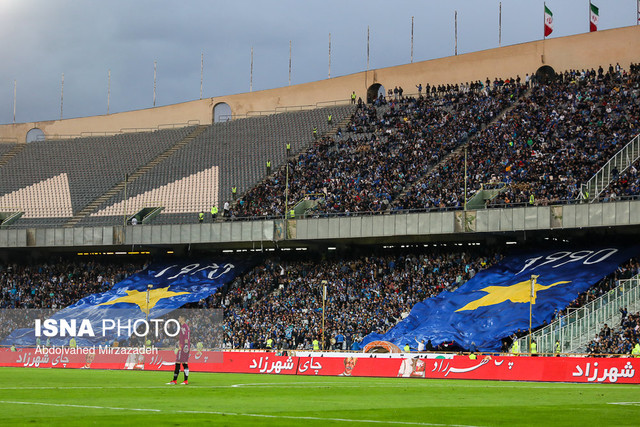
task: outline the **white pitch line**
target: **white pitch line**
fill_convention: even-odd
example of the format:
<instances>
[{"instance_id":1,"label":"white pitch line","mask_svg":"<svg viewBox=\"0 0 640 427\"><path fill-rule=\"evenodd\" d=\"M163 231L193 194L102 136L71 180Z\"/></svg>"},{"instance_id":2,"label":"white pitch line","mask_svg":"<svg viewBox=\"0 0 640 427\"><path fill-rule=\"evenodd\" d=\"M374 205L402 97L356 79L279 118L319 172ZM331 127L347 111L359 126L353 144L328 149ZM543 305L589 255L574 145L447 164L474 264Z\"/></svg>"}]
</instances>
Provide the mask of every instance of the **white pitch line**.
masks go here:
<instances>
[{"instance_id":1,"label":"white pitch line","mask_svg":"<svg viewBox=\"0 0 640 427\"><path fill-rule=\"evenodd\" d=\"M449 424L430 423L403 421L381 420L352 419L338 418L330 418L306 416L294 416L263 414L239 413L216 411L200 411L178 410L169 410L138 408L128 408L104 406L67 404L39 402L11 401L0 401L0 404L23 405L49 406L56 407L67 407L87 409L101 409L125 411L141 411L146 412L169 413L200 414L247 417L282 419L301 420L333 421L355 423L385 424L432 426L474 427L469 425Z\"/></svg>"},{"instance_id":2,"label":"white pitch line","mask_svg":"<svg viewBox=\"0 0 640 427\"><path fill-rule=\"evenodd\" d=\"M173 386L163 385L155 386L22 386L0 387L0 390L53 390L57 389L66 390L81 390L85 389L92 390L99 390L103 389L107 390L130 389L169 389ZM257 384L253 385L245 384L223 385L197 385L191 384L186 388L209 389L220 389L245 387L258 388L326 388L327 385L303 384L299 383L291 384L281 383L276 383L272 384ZM356 384L345 384L343 388L359 388L364 386ZM398 385L390 385L389 388L398 387L406 388L406 386ZM184 387L173 387L183 389ZM370 387L379 387L377 386L367 386Z\"/></svg>"},{"instance_id":3,"label":"white pitch line","mask_svg":"<svg viewBox=\"0 0 640 427\"><path fill-rule=\"evenodd\" d=\"M592 387L619 389L624 388L638 389L637 385L628 384L572 383L562 383L546 385L539 383L528 383L528 387L516 382L506 382L498 384L485 384L480 381L476 384L458 384L454 381L446 384L418 381L413 379L393 384L384 382L368 383L350 383L350 381L314 382L254 383L245 383L226 385L204 385L190 384L188 388L209 389L244 388L279 388L283 387L290 388L296 387L313 388L324 388L328 385L339 385L339 388L377 388L381 386L388 388L406 388L410 387L431 388L438 387L457 388L506 388L527 390L532 389L568 389ZM0 390L21 390L92 389L98 390L103 389L166 389L172 386L163 385L150 386L122 386L118 385L108 386L20 386L0 387Z\"/></svg>"},{"instance_id":4,"label":"white pitch line","mask_svg":"<svg viewBox=\"0 0 640 427\"><path fill-rule=\"evenodd\" d=\"M612 405L616 405L633 406L640 406L640 402L608 402L608 404Z\"/></svg>"},{"instance_id":5,"label":"white pitch line","mask_svg":"<svg viewBox=\"0 0 640 427\"><path fill-rule=\"evenodd\" d=\"M91 409L98 409L121 410L139 411L148 412L162 412L161 410L155 409L133 408L108 407L106 406L82 405L72 404L59 404L40 402L34 402L12 401L0 401L0 404L13 404L32 405L43 406L66 407L78 408Z\"/></svg>"}]
</instances>

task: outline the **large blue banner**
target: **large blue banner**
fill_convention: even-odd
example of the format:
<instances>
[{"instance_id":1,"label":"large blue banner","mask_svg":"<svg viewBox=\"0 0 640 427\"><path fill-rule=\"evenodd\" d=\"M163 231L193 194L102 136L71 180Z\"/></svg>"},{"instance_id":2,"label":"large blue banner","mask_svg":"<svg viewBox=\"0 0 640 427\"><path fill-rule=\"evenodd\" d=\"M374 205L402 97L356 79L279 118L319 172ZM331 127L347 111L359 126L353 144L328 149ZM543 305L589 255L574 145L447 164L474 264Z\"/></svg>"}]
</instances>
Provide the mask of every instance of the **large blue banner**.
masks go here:
<instances>
[{"instance_id":1,"label":"large blue banner","mask_svg":"<svg viewBox=\"0 0 640 427\"><path fill-rule=\"evenodd\" d=\"M364 338L364 344L377 340L389 341L403 348L406 343L415 348L415 340L431 340L434 346L444 342L454 342L464 348L470 348L473 341L480 351L500 351L501 339L519 330L529 330L529 309L531 301L533 328L551 320L556 309L564 309L581 293L615 270L622 263L638 253L638 248L626 249L611 248L572 251L568 250L543 252L507 258L497 265L481 272L453 292L445 292L415 305L409 316L383 335L371 334Z\"/></svg>"},{"instance_id":2,"label":"large blue banner","mask_svg":"<svg viewBox=\"0 0 640 427\"><path fill-rule=\"evenodd\" d=\"M131 325L130 321L156 319L188 303L200 301L216 292L218 288L234 279L251 265L251 260L224 260L216 262L207 261L193 262L158 262L116 284L107 292L87 296L70 306L50 316L50 329L42 320L31 328L14 331L3 341L1 345L34 345L38 336L43 345L46 338L43 332L51 332L53 327L59 328L64 319L69 324L73 319L76 330L81 329L82 322L89 321L89 326L94 336L82 334L77 335L76 341L79 346L89 346L111 341L127 339L131 334L131 328L119 328L120 325ZM70 339L69 335L62 337L58 335L49 338L51 345L67 345ZM107 334L107 328L114 330Z\"/></svg>"}]
</instances>

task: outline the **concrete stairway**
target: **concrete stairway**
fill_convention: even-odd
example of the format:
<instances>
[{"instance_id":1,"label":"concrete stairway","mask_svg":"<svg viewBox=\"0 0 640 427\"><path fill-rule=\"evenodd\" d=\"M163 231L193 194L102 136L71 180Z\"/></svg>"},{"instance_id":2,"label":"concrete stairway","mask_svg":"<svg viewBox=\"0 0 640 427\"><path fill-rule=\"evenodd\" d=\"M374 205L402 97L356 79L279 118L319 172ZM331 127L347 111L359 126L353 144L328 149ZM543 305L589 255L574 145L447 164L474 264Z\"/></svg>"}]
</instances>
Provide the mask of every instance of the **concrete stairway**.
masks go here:
<instances>
[{"instance_id":1,"label":"concrete stairway","mask_svg":"<svg viewBox=\"0 0 640 427\"><path fill-rule=\"evenodd\" d=\"M398 195L394 201L402 199L406 194L409 191L422 182L430 177L430 172L447 164L452 158L463 155L465 148L469 146L485 128L490 127L503 117L505 116L519 104L521 100L529 97L532 91L530 87L527 91L520 96L519 100L498 113L487 125L477 132L469 137L466 142L462 144L445 156L436 164L423 174L422 178L417 180L411 185L404 188L402 192ZM504 190L500 190L491 196L494 197Z\"/></svg>"},{"instance_id":2,"label":"concrete stairway","mask_svg":"<svg viewBox=\"0 0 640 427\"><path fill-rule=\"evenodd\" d=\"M0 158L0 168L7 164L10 160L23 150L27 145L26 143L17 143L12 149L1 157Z\"/></svg>"}]
</instances>

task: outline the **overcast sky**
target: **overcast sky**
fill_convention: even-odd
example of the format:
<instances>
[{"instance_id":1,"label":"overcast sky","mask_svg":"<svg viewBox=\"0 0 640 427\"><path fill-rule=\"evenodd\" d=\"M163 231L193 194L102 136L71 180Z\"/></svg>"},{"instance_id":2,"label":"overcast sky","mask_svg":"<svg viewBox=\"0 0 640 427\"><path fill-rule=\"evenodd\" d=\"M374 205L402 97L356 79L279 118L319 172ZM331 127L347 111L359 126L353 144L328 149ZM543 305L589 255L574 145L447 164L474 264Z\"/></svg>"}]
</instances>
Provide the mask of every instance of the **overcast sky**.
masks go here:
<instances>
[{"instance_id":1,"label":"overcast sky","mask_svg":"<svg viewBox=\"0 0 640 427\"><path fill-rule=\"evenodd\" d=\"M64 118L107 114L108 70L111 70L110 113L153 107L153 61L157 61L156 106L194 100L200 97L201 53L204 57L203 98L250 91L250 47L254 48L253 91L288 86L289 72L289 40L292 44L292 85L327 78L329 33L332 41L331 77L359 72L366 69L367 26L370 26L370 69L410 63L411 57L411 18L414 17L414 62L449 56L454 53L454 10L458 12L458 54L498 47L498 0L456 0L442 1L410 0L382 1L328 0L313 2L298 0L242 0L228 1L206 0L0 0L0 123L13 123L14 79L17 83L16 123L60 119L61 77L64 72ZM542 39L543 30L543 0L502 0L502 46ZM546 0L554 16L554 31L550 38L588 32L588 0ZM593 0L600 9L600 30L636 25L637 0Z\"/></svg>"}]
</instances>

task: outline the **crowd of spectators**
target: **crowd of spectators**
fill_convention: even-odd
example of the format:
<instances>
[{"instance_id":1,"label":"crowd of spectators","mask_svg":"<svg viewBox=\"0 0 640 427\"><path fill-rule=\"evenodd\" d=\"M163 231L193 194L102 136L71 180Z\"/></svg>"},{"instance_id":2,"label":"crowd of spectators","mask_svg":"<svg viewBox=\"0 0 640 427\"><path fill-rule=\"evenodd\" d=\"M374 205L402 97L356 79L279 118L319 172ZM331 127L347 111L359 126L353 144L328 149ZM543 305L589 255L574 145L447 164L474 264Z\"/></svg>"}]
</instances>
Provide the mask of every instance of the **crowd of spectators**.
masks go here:
<instances>
[{"instance_id":1,"label":"crowd of spectators","mask_svg":"<svg viewBox=\"0 0 640 427\"><path fill-rule=\"evenodd\" d=\"M465 192L465 168L467 172L467 199L486 184L502 184L507 189L486 203L490 206L518 203L542 205L577 200L581 195L581 186L614 154L640 131L640 68L632 63L629 72L618 66L588 70L569 70L542 84L521 83L519 78L455 85L426 86L417 97L381 96L369 105L359 104L350 122L334 136L322 137L308 150L289 160L288 164L244 195L235 205L234 213L237 217L282 215L303 198L319 199L318 212L329 213L377 212L395 210L463 207ZM620 178L603 197L607 201L639 192L636 169ZM466 144L468 153L458 150L453 156L449 155ZM530 93L523 97L523 92L530 87Z\"/></svg>"},{"instance_id":2,"label":"crowd of spectators","mask_svg":"<svg viewBox=\"0 0 640 427\"><path fill-rule=\"evenodd\" d=\"M506 183L508 189L491 201L492 205L519 203L546 204L577 199L580 195L580 187L614 154L640 132L640 73L636 65L629 71L611 69L605 73L603 69L586 71L568 71L560 75L552 82L533 86L529 96L522 97L518 105L478 134L467 146L467 191L470 196L487 183ZM399 209L457 206L464 204L465 174L465 154L460 153L424 177L403 197L393 203Z\"/></svg>"},{"instance_id":3,"label":"crowd of spectators","mask_svg":"<svg viewBox=\"0 0 640 427\"><path fill-rule=\"evenodd\" d=\"M308 261L287 261L274 258L260 265L208 300L206 306L225 309L224 339L226 348L262 348L269 337L275 341L274 345L286 349L310 349L314 339L321 341L323 285L327 287L325 322L325 348L349 349L370 332L383 333L407 315L416 303L446 290L451 291L474 276L478 271L492 265L502 258L498 252L484 253L477 251L414 250L395 254L338 257L331 259Z\"/></svg>"},{"instance_id":4,"label":"crowd of spectators","mask_svg":"<svg viewBox=\"0 0 640 427\"><path fill-rule=\"evenodd\" d=\"M38 263L0 263L0 309L17 308L60 309L76 302L80 299L88 295L107 291L116 283L145 268L146 261L130 262L102 262L91 260L85 262L56 259L48 262Z\"/></svg>"},{"instance_id":5,"label":"crowd of spectators","mask_svg":"<svg viewBox=\"0 0 640 427\"><path fill-rule=\"evenodd\" d=\"M620 175L615 167L612 171L612 181L607 190L602 193L599 198L601 202L613 202L622 199L626 199L640 196L640 175L636 165L631 165L628 170L621 174Z\"/></svg>"},{"instance_id":6,"label":"crowd of spectators","mask_svg":"<svg viewBox=\"0 0 640 427\"><path fill-rule=\"evenodd\" d=\"M495 252L411 248L398 253L387 250L384 254L359 256L337 254L329 259L308 259L303 260L270 258L194 307L224 309L223 344L226 348L262 348L268 337L274 338L277 346L287 348L309 348L314 338L320 339L322 324L322 287L327 286L325 326L326 348L349 348L370 332L384 332L409 313L414 304L445 290L453 290L483 269L500 260L501 256ZM0 265L0 308L40 308L60 309L75 303L88 295L107 291L116 283L145 268L150 261L140 260L127 262L57 259L41 263L9 263ZM215 330L201 335L215 341ZM194 322L194 334L198 327Z\"/></svg>"},{"instance_id":7,"label":"crowd of spectators","mask_svg":"<svg viewBox=\"0 0 640 427\"><path fill-rule=\"evenodd\" d=\"M633 314L628 313L626 308L622 308L621 313L621 323L619 328L613 329L606 323L601 330L587 346L587 351L591 354L597 355L614 354L630 354L636 343L640 342L640 311Z\"/></svg>"},{"instance_id":8,"label":"crowd of spectators","mask_svg":"<svg viewBox=\"0 0 640 427\"><path fill-rule=\"evenodd\" d=\"M335 136L322 137L308 150L289 160L288 167L284 167L248 192L236 203L234 212L237 217L252 216L280 215L284 214L285 192L288 184L288 209L304 198L311 197L324 201L319 210L327 213L376 212L388 210L391 202L441 160L467 141L508 107L514 104L525 89L512 79L496 79L492 85L475 84L441 87L431 96L404 97L388 100L380 98L372 105L360 104L345 129L340 129Z\"/></svg>"},{"instance_id":9,"label":"crowd of spectators","mask_svg":"<svg viewBox=\"0 0 640 427\"><path fill-rule=\"evenodd\" d=\"M621 316L619 328L612 330L608 324L604 324L602 329L596 335L587 345L587 352L594 355L617 354L630 354L636 343L640 342L640 311L634 314L628 313L627 307L621 307L619 311ZM640 273L640 263L634 258L618 268L614 275L603 280L586 292L580 295L577 300L572 303L569 307L576 307L584 305L608 292L615 292L616 285L615 281L618 280L628 279L635 276ZM568 309L558 313L558 317L567 313Z\"/></svg>"},{"instance_id":10,"label":"crowd of spectators","mask_svg":"<svg viewBox=\"0 0 640 427\"><path fill-rule=\"evenodd\" d=\"M221 342L224 348L263 348L270 337L274 343L274 348L289 349L311 349L313 340L323 339L323 290L326 286L323 348L358 350L363 337L372 332L383 333L407 316L414 305L443 291L452 291L470 279L479 271L498 263L504 255L499 251L470 247L463 248L438 246L385 249L380 252L363 254L333 253L303 257L283 254L269 258L193 307L223 309L222 340L217 339L218 330L207 329L206 322L192 327L210 342ZM148 264L148 259L129 262L72 261L60 259L39 264L9 263L0 268L0 308L63 308L90 294L108 291L116 283L141 270ZM557 319L615 288L617 280L629 278L640 273L640 263L633 259L619 267L617 271L577 297L567 308L556 313ZM603 350L605 343L608 350L626 350L629 332L627 327L621 335L599 334L597 344L591 343L588 351ZM610 337L621 339L625 342L605 340Z\"/></svg>"}]
</instances>

